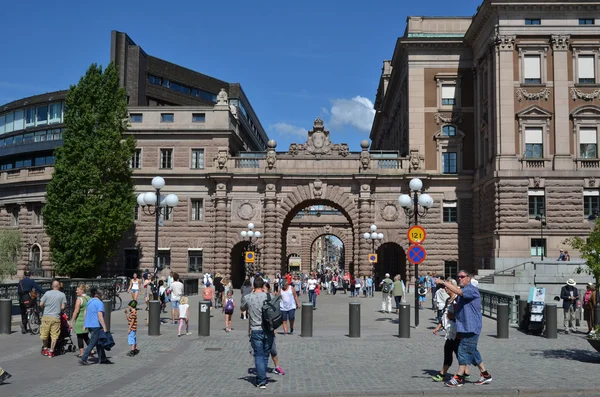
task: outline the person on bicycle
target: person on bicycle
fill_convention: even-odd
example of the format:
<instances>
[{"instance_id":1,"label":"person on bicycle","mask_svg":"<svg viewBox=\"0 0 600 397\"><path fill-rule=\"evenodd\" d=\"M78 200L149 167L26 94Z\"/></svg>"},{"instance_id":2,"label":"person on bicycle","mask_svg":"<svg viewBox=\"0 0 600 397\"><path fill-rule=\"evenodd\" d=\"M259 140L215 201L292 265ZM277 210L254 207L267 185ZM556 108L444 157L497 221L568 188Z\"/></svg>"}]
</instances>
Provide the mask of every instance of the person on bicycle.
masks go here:
<instances>
[{"instance_id":1,"label":"person on bicycle","mask_svg":"<svg viewBox=\"0 0 600 397\"><path fill-rule=\"evenodd\" d=\"M41 295L45 292L42 289L35 281L30 278L31 275L29 270L25 270L23 279L18 283L18 291L19 303L21 314L21 328L22 334L27 333L27 308L37 305L37 297L36 292Z\"/></svg>"}]
</instances>

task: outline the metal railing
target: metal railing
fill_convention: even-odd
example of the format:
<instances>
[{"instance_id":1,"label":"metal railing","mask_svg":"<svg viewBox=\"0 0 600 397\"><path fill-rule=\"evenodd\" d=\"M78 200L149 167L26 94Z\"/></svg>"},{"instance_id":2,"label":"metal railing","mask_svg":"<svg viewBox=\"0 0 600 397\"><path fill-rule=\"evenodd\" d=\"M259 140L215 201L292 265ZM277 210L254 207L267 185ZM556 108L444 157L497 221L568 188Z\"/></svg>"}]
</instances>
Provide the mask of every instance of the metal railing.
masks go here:
<instances>
[{"instance_id":1,"label":"metal railing","mask_svg":"<svg viewBox=\"0 0 600 397\"><path fill-rule=\"evenodd\" d=\"M514 296L507 295L480 289L482 315L493 319L497 319L497 305L500 303L507 303L509 308L509 323L518 323L518 311L517 307L518 303Z\"/></svg>"}]
</instances>

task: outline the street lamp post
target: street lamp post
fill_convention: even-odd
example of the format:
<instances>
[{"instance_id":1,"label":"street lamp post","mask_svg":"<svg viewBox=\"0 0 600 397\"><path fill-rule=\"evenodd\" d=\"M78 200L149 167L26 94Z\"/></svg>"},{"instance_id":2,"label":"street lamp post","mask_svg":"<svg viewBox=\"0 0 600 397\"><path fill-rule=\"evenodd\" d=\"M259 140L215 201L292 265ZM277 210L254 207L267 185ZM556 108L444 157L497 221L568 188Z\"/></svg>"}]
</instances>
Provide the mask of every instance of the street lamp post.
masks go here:
<instances>
[{"instance_id":1,"label":"street lamp post","mask_svg":"<svg viewBox=\"0 0 600 397\"><path fill-rule=\"evenodd\" d=\"M544 259L544 251L545 247L543 244L543 228L547 225L545 213L544 215L544 207L540 206L539 208L538 206L538 215L536 215L535 220L540 222L540 244L542 244L542 246L540 250L540 260L543 261ZM534 284L535 286L535 281Z\"/></svg>"},{"instance_id":2,"label":"street lamp post","mask_svg":"<svg viewBox=\"0 0 600 397\"><path fill-rule=\"evenodd\" d=\"M240 232L242 239L249 242L248 247L249 251L258 251L256 243L258 239L262 237L261 232L254 230L255 225L252 222L247 225L248 230L244 230ZM244 258L244 260L246 267L246 275L251 277L253 273ZM258 255L255 256L255 262L257 259Z\"/></svg>"},{"instance_id":3,"label":"street lamp post","mask_svg":"<svg viewBox=\"0 0 600 397\"><path fill-rule=\"evenodd\" d=\"M384 237L383 233L377 233L377 226L373 224L373 225L370 226L370 232L366 232L363 236L365 240L370 241L371 241L372 245L372 252L375 253L375 242L378 241L382 241ZM374 267L372 264L371 269L371 276L373 279L374 273Z\"/></svg>"},{"instance_id":4,"label":"street lamp post","mask_svg":"<svg viewBox=\"0 0 600 397\"><path fill-rule=\"evenodd\" d=\"M423 217L426 216L428 209L433 207L434 202L431 196L422 192L423 182L418 178L413 178L409 183L409 187L412 193L412 197L407 194L400 195L398 200L400 204L404 209L408 216L411 211L414 218L414 225L418 225L418 220L419 216ZM418 327L419 323L419 304L418 289L419 275L418 264L414 264L415 284L414 292L415 294L415 327ZM419 206L421 206L423 210L419 213Z\"/></svg>"},{"instance_id":5,"label":"street lamp post","mask_svg":"<svg viewBox=\"0 0 600 397\"><path fill-rule=\"evenodd\" d=\"M169 194L166 196L161 196L160 191L165 187L165 180L159 176L153 178L151 183L156 192L152 192L140 193L137 197L137 204L141 206L143 212L148 215L155 215L155 238L154 261L154 273L153 277L156 283L156 275L159 268L158 253L159 231L159 223L161 213L165 217L169 214L178 203L178 197L174 194Z\"/></svg>"}]
</instances>

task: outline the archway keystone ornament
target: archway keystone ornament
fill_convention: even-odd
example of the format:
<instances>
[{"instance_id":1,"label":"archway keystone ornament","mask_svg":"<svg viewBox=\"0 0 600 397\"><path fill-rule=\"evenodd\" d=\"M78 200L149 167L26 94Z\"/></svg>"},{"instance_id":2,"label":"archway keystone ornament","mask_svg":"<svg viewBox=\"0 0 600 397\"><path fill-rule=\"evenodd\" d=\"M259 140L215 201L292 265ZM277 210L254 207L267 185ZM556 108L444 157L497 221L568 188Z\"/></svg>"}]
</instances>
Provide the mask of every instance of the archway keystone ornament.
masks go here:
<instances>
[{"instance_id":1,"label":"archway keystone ornament","mask_svg":"<svg viewBox=\"0 0 600 397\"><path fill-rule=\"evenodd\" d=\"M322 155L337 154L343 157L349 156L349 148L347 144L332 144L330 140L330 132L324 128L324 124L322 118L317 118L314 122L313 129L308 132L308 140L303 144L291 143L288 153L293 156L305 156L310 155L314 156L318 159L320 159Z\"/></svg>"}]
</instances>

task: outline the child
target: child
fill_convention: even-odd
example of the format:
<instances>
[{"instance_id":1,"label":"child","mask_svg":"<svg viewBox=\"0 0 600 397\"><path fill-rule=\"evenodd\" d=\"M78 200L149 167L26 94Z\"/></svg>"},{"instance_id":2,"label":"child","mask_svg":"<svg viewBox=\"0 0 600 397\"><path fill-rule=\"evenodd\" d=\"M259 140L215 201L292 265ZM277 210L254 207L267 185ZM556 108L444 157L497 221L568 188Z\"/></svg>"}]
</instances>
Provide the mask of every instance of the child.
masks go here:
<instances>
[{"instance_id":1,"label":"child","mask_svg":"<svg viewBox=\"0 0 600 397\"><path fill-rule=\"evenodd\" d=\"M226 327L225 332L231 332L232 316L234 311L235 305L233 298L233 290L229 289L227 292L227 296L223 304L223 312L225 315L225 323Z\"/></svg>"},{"instance_id":2,"label":"child","mask_svg":"<svg viewBox=\"0 0 600 397\"><path fill-rule=\"evenodd\" d=\"M130 352L127 353L127 356L132 357L139 353L137 346L137 300L131 300L128 305L128 307L125 311L126 316L128 324L128 343L130 346Z\"/></svg>"},{"instance_id":3,"label":"child","mask_svg":"<svg viewBox=\"0 0 600 397\"><path fill-rule=\"evenodd\" d=\"M207 283L206 286L203 291L203 298L204 300L209 302L209 306L211 310L213 305L212 302L214 295L214 289L210 283Z\"/></svg>"},{"instance_id":4,"label":"child","mask_svg":"<svg viewBox=\"0 0 600 397\"><path fill-rule=\"evenodd\" d=\"M186 334L184 335L192 335L189 331L189 319L187 314L189 307L188 300L187 296L183 296L181 299L179 307L179 320L178 337L182 336L181 335L181 330L184 323L185 321L186 330Z\"/></svg>"},{"instance_id":5,"label":"child","mask_svg":"<svg viewBox=\"0 0 600 397\"><path fill-rule=\"evenodd\" d=\"M159 299L161 303L161 309L162 313L166 313L166 289L164 285L164 281L160 279L159 284Z\"/></svg>"},{"instance_id":6,"label":"child","mask_svg":"<svg viewBox=\"0 0 600 397\"><path fill-rule=\"evenodd\" d=\"M425 287L424 283L420 283L419 286L418 290L419 298L419 309L422 310L423 310L423 305L426 300L427 290Z\"/></svg>"}]
</instances>

